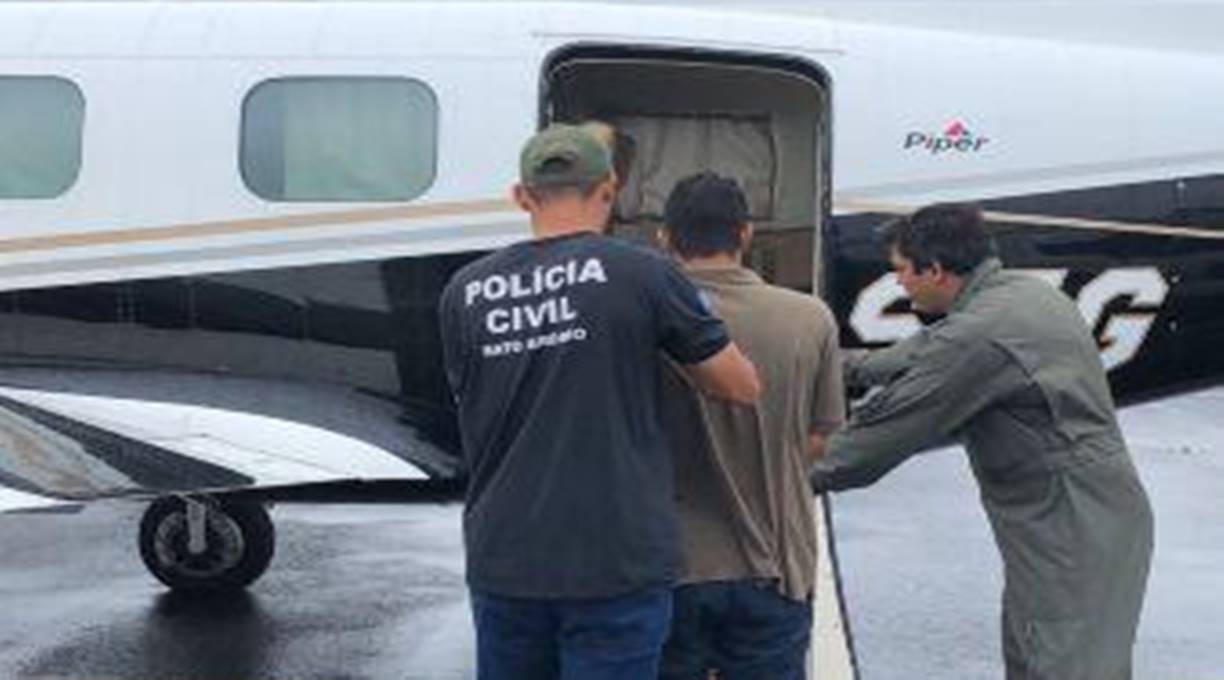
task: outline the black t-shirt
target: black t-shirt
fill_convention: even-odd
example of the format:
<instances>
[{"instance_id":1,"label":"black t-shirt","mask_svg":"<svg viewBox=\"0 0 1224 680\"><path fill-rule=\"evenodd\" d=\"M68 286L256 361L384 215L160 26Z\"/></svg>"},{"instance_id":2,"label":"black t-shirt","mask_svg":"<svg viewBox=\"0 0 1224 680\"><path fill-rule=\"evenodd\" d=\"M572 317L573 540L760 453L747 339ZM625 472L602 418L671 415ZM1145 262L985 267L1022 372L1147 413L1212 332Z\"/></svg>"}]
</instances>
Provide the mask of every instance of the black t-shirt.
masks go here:
<instances>
[{"instance_id":1,"label":"black t-shirt","mask_svg":"<svg viewBox=\"0 0 1224 680\"><path fill-rule=\"evenodd\" d=\"M679 550L672 495L671 462L659 420L661 353L681 363L700 363L730 343L723 325L706 307L694 286L663 256L603 235L586 233L517 244L478 260L455 274L443 293L440 312L447 374L456 399L469 481L464 519L468 583L475 589L512 598L605 598L671 582L678 568Z\"/></svg>"}]
</instances>

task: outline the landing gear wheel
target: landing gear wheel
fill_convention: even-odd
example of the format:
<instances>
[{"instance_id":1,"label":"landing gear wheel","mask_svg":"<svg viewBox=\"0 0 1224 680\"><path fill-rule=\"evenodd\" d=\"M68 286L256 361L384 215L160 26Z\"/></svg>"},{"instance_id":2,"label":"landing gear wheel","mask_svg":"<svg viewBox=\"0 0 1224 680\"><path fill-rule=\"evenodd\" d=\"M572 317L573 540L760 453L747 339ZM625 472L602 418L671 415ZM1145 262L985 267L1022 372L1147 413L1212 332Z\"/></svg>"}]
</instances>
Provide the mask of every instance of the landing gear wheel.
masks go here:
<instances>
[{"instance_id":1,"label":"landing gear wheel","mask_svg":"<svg viewBox=\"0 0 1224 680\"><path fill-rule=\"evenodd\" d=\"M242 589L254 582L265 572L274 554L275 532L270 516L262 504L211 499L189 499L166 497L152 502L141 520L139 541L140 553L144 564L157 579L175 591L221 591Z\"/></svg>"}]
</instances>

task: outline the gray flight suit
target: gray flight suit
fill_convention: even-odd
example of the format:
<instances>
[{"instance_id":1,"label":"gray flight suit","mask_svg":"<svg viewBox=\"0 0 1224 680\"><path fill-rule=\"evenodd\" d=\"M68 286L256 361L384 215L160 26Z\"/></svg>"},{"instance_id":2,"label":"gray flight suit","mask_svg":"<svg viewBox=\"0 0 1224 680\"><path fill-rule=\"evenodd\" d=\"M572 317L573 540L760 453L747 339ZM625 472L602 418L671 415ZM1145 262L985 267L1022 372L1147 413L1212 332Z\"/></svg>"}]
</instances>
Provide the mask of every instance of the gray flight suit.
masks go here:
<instances>
[{"instance_id":1,"label":"gray flight suit","mask_svg":"<svg viewBox=\"0 0 1224 680\"><path fill-rule=\"evenodd\" d=\"M1115 420L1114 407L1097 347L1075 306L1065 295L1033 276L1003 271L998 260L990 258L971 273L948 315L905 341L855 362L845 376L850 384L881 386L855 413L847 427L830 438L825 458L812 469L811 480L816 492L868 486L914 453L957 440L965 445L1004 565L1003 648L1008 680L1125 680L1131 678L1132 649L1149 569L1153 538L1152 511Z\"/></svg>"}]
</instances>

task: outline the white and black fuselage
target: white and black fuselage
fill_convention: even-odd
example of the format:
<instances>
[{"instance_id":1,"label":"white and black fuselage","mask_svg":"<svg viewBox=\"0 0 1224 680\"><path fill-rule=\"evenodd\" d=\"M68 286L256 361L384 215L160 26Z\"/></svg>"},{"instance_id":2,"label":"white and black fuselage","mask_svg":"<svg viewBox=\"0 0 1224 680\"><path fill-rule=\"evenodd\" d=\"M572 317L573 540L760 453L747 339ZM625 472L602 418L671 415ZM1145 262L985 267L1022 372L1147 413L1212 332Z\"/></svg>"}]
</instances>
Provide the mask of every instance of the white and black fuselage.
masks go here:
<instances>
[{"instance_id":1,"label":"white and black fuselage","mask_svg":"<svg viewBox=\"0 0 1224 680\"><path fill-rule=\"evenodd\" d=\"M883 346L916 329L873 232L878 223L931 201L976 201L984 205L1008 266L1033 270L1073 296L1096 333L1118 397L1127 399L1215 379L1224 371L1215 343L1224 336L1224 141L1212 103L1224 97L1224 52L1195 42L1176 50L1156 35L1151 44L1065 30L1050 37L1003 20L973 31L962 25L829 11L516 3L8 3L0 8L0 117L23 105L27 84L50 90L57 118L56 160L28 171L0 172L0 429L17 455L0 454L0 483L14 490L9 502L238 489L287 499L308 485L358 481L452 479L462 475L437 331L436 298L453 271L480 254L528 236L527 220L506 198L523 138L549 120L608 119L637 135L638 177L618 206L617 232L630 239L650 233L666 179L706 166L747 181L760 237L749 261L772 280L825 297L837 314L848 346ZM365 167L339 189L292 166L326 163L328 147L299 140L334 115L359 146L366 85L406 92L409 130L387 142L412 150L410 162L381 176ZM298 85L341 88L333 96L289 93L267 112L262 97ZM387 125L387 116L370 114L367 126ZM27 147L8 144L9 160Z\"/></svg>"}]
</instances>

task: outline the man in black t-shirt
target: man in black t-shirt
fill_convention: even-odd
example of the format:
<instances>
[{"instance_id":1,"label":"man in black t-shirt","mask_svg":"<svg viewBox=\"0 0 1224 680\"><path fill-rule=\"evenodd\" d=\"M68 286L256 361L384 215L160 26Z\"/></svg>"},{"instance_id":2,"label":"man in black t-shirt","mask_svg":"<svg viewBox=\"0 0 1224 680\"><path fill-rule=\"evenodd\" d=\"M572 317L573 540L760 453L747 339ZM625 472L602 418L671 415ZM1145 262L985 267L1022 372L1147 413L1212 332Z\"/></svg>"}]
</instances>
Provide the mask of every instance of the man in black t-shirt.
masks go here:
<instances>
[{"instance_id":1,"label":"man in black t-shirt","mask_svg":"<svg viewBox=\"0 0 1224 680\"><path fill-rule=\"evenodd\" d=\"M659 417L660 363L664 354L685 367L696 384L716 396L751 404L760 392L756 374L684 276L666 258L603 235L615 188L608 150L585 129L558 124L531 138L523 149L515 200L530 214L534 238L489 255L457 272L443 293L440 310L447 374L456 399L469 480L464 520L467 567L477 637L478 675L481 680L654 678L671 614L670 588L678 565L678 536L672 501L671 468Z\"/></svg>"}]
</instances>

